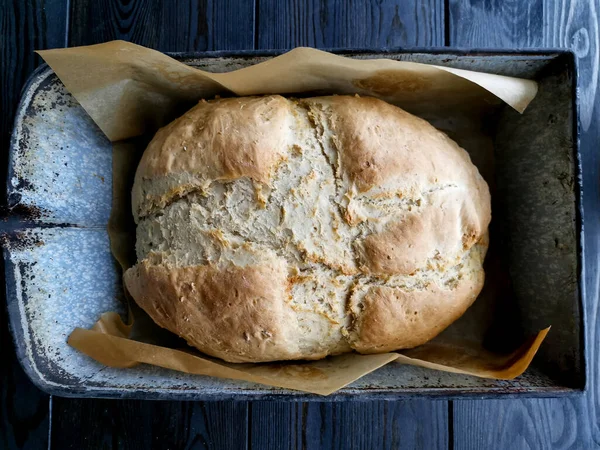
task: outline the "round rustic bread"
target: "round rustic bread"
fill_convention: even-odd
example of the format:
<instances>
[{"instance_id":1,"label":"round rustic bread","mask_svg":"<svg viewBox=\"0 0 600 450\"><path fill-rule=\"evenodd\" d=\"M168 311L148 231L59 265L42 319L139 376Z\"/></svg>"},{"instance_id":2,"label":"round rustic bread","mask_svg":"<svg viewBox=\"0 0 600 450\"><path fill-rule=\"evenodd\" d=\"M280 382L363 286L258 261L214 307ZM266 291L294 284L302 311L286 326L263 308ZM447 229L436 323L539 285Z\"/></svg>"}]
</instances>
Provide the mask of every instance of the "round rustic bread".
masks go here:
<instances>
[{"instance_id":1,"label":"round rustic bread","mask_svg":"<svg viewBox=\"0 0 600 450\"><path fill-rule=\"evenodd\" d=\"M347 352L375 353L413 347L427 342L463 314L479 294L484 280L482 265L487 247L487 230L491 217L489 188L464 150L429 123L381 100L347 95L290 100L276 95L204 101L158 132L143 155L137 171L132 194L133 212L137 225L137 264L125 273L125 283L133 298L159 325L183 337L202 352L232 362L314 359Z\"/></svg>"}]
</instances>

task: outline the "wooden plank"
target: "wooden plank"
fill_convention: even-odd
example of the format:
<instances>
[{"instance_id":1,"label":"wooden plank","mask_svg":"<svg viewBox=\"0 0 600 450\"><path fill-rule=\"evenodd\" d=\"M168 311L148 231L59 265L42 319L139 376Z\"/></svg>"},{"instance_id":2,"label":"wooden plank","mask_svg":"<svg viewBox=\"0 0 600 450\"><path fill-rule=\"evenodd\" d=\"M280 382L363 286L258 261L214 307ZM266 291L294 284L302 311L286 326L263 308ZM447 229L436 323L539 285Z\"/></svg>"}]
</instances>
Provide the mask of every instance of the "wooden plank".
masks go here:
<instances>
[{"instance_id":1,"label":"wooden plank","mask_svg":"<svg viewBox=\"0 0 600 450\"><path fill-rule=\"evenodd\" d=\"M0 150L2 154L2 169L3 176L0 182L0 186L5 186L7 163L7 151L14 118L14 114L20 97L21 88L31 72L40 64L41 59L34 54L34 50L65 46L66 31L66 13L68 0L30 0L25 2L17 0L3 2L0 11L0 47L1 51L0 86L2 94L0 98ZM4 188L1 194L3 198L5 194Z\"/></svg>"},{"instance_id":2,"label":"wooden plank","mask_svg":"<svg viewBox=\"0 0 600 450\"><path fill-rule=\"evenodd\" d=\"M126 0L72 0L71 21L71 29L69 39L69 46L88 45L118 39L126 40L163 51L194 51L252 49L254 45L254 0L177 0L160 2L149 0L132 1Z\"/></svg>"},{"instance_id":3,"label":"wooden plank","mask_svg":"<svg viewBox=\"0 0 600 450\"><path fill-rule=\"evenodd\" d=\"M0 10L0 51L2 63L0 67L0 155L0 186L6 186L8 147L16 108L22 87L28 76L41 61L32 52L36 49L65 46L67 0L35 0L24 2L19 0L3 1ZM13 349L13 342L6 324L8 320L4 300L5 290L2 289L0 304L0 346L4 360L0 367L0 448L4 449L41 448L47 446L49 421L49 397L35 387L21 369ZM0 277L4 286L4 266L0 264ZM5 192L2 189L0 204L6 205Z\"/></svg>"},{"instance_id":4,"label":"wooden plank","mask_svg":"<svg viewBox=\"0 0 600 450\"><path fill-rule=\"evenodd\" d=\"M449 12L448 33L450 37L449 45L453 47L474 48L516 48L541 47L543 40L543 1L537 0L523 2L518 0L479 2L466 2L458 0L449 0Z\"/></svg>"},{"instance_id":5,"label":"wooden plank","mask_svg":"<svg viewBox=\"0 0 600 450\"><path fill-rule=\"evenodd\" d=\"M475 48L502 48L557 47L574 49L578 58L579 72L581 135L585 223L585 271L584 288L587 296L586 321L588 356L588 391L585 396L571 399L516 400L508 401L454 401L454 445L456 449L502 448L595 448L600 440L598 421L600 379L598 372L598 351L600 319L598 312L599 268L598 254L599 250L600 192L598 181L600 157L597 146L600 136L598 109L600 105L597 93L599 49L598 16L599 6L596 0L574 0L490 2L466 2L451 0L449 20L450 45Z\"/></svg>"},{"instance_id":6,"label":"wooden plank","mask_svg":"<svg viewBox=\"0 0 600 450\"><path fill-rule=\"evenodd\" d=\"M253 402L251 409L251 417L250 436L251 448L262 449L297 449L301 448L336 449L341 450L359 448L393 449L402 448L444 449L448 448L447 412L446 401L431 401L411 400L409 401L387 402L380 401L348 403L303 403L291 404L268 402Z\"/></svg>"},{"instance_id":7,"label":"wooden plank","mask_svg":"<svg viewBox=\"0 0 600 450\"><path fill-rule=\"evenodd\" d=\"M257 49L286 49L298 46L309 46L321 48L367 48L425 46L444 46L444 0L409 0L405 1L387 0L360 2L349 0L259 0L257 18Z\"/></svg>"},{"instance_id":8,"label":"wooden plank","mask_svg":"<svg viewBox=\"0 0 600 450\"><path fill-rule=\"evenodd\" d=\"M539 399L534 400L506 400L454 401L454 449L530 449L575 448L586 449L595 447L590 430L590 419L587 415L588 409L580 399Z\"/></svg>"},{"instance_id":9,"label":"wooden plank","mask_svg":"<svg viewBox=\"0 0 600 450\"><path fill-rule=\"evenodd\" d=\"M102 400L62 399L56 398L53 402L52 427L52 448L94 449L107 447L148 448L247 448L247 402L229 403L149 402L129 400ZM164 51L197 51L254 48L254 1L178 0L167 2L112 0L94 1L72 0L69 45L86 45L116 39L122 39Z\"/></svg>"},{"instance_id":10,"label":"wooden plank","mask_svg":"<svg viewBox=\"0 0 600 450\"><path fill-rule=\"evenodd\" d=\"M63 398L53 398L52 440L51 449L95 450L103 448L162 449L183 449L202 448L235 450L247 448L247 439L246 404L241 402L176 402L88 399L75 401Z\"/></svg>"},{"instance_id":11,"label":"wooden plank","mask_svg":"<svg viewBox=\"0 0 600 450\"><path fill-rule=\"evenodd\" d=\"M253 402L250 413L250 440L253 448L341 448L414 448L446 448L448 440L448 403L444 401L430 402L423 399L408 402L322 403L288 404L261 402ZM257 49L285 49L300 46L311 46L321 48L360 48L444 46L444 0L412 0L401 2L386 0L375 2L355 2L347 0L316 1L284 0L259 0L257 18Z\"/></svg>"}]
</instances>

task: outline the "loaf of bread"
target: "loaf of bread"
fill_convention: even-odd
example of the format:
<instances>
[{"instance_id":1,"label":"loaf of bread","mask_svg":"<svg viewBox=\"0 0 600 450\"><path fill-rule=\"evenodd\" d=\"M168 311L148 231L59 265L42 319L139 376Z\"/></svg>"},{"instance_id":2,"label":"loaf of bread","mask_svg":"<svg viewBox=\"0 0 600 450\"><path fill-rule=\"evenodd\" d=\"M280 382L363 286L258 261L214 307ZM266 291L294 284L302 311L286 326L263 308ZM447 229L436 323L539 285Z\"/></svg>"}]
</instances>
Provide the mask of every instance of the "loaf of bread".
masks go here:
<instances>
[{"instance_id":1,"label":"loaf of bread","mask_svg":"<svg viewBox=\"0 0 600 450\"><path fill-rule=\"evenodd\" d=\"M132 195L137 232L137 264L125 273L125 285L138 304L161 326L177 334L204 353L232 362L316 359L346 352L375 353L413 347L432 339L465 312L479 294L485 279L482 264L487 248L487 230L491 216L489 188L465 151L427 122L378 99L353 96L331 96L292 100L277 95L203 101L174 122L159 130L145 152L137 170Z\"/></svg>"}]
</instances>

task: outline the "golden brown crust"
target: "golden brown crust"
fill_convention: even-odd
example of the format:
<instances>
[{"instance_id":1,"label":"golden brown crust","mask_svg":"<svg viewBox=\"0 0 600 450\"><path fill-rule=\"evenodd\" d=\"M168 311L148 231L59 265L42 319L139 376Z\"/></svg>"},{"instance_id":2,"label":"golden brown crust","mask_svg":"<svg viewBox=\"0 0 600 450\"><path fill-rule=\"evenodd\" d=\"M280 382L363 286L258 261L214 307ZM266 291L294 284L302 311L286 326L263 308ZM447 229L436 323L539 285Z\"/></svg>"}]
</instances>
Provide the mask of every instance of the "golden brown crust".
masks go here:
<instances>
[{"instance_id":1,"label":"golden brown crust","mask_svg":"<svg viewBox=\"0 0 600 450\"><path fill-rule=\"evenodd\" d=\"M378 99L343 96L321 97L291 101L277 95L205 101L159 132L146 150L137 172L133 192L134 215L138 224L138 265L126 272L125 283L135 299L158 324L176 333L207 354L239 363L292 359L315 359L353 349L368 353L411 347L428 341L461 315L477 296L483 284L482 260L487 246L487 229L491 217L489 189L465 151L428 123Z\"/></svg>"},{"instance_id":2,"label":"golden brown crust","mask_svg":"<svg viewBox=\"0 0 600 450\"><path fill-rule=\"evenodd\" d=\"M179 335L206 354L232 362L266 361L298 358L297 342L289 338L295 335L295 320L290 309L285 302L286 275L284 266L264 264L254 266L240 267L232 264L222 268L211 266L182 267L178 268L151 264L147 259L125 272L124 278L127 288L136 301L153 319L157 324Z\"/></svg>"},{"instance_id":3,"label":"golden brown crust","mask_svg":"<svg viewBox=\"0 0 600 450\"><path fill-rule=\"evenodd\" d=\"M342 178L346 193L350 197L360 194L374 204L384 198L412 199L410 211L357 243L361 266L366 272L380 275L409 274L427 264L428 260L439 257L450 262L477 242L488 227L491 217L489 189L465 151L426 121L378 99L343 96L332 96L304 100L311 110L315 122L323 123L324 137L328 136L338 155L338 173ZM348 210L344 219L352 226L362 221Z\"/></svg>"},{"instance_id":4,"label":"golden brown crust","mask_svg":"<svg viewBox=\"0 0 600 450\"><path fill-rule=\"evenodd\" d=\"M425 266L432 260L437 264L452 267L457 263L463 253L471 248L481 237L487 228L490 218L475 214L471 203L455 190L448 192L434 195L431 203L415 212L410 212L398 221L393 221L381 232L372 234L356 244L364 267L367 272L386 275L403 274L408 275Z\"/></svg>"},{"instance_id":5,"label":"golden brown crust","mask_svg":"<svg viewBox=\"0 0 600 450\"><path fill-rule=\"evenodd\" d=\"M134 215L148 211L153 204L159 205L168 199L189 192L190 186L180 185L170 192L164 192L156 198L150 192L144 192L143 181L168 175L186 174L196 178L197 184L201 185L217 180L232 180L242 177L248 177L260 183L267 183L276 165L286 157L289 124L292 119L290 103L281 96L230 98L208 102L204 100L181 117L158 131L146 150L138 167L134 190ZM151 204L144 207L144 201Z\"/></svg>"},{"instance_id":6,"label":"golden brown crust","mask_svg":"<svg viewBox=\"0 0 600 450\"><path fill-rule=\"evenodd\" d=\"M415 347L432 339L462 315L475 300L483 287L484 273L482 269L471 272L447 285L429 282L421 289L409 289L401 287L371 286L360 297L355 295L351 300L351 308L356 316L350 332L350 345L360 353L378 353Z\"/></svg>"},{"instance_id":7,"label":"golden brown crust","mask_svg":"<svg viewBox=\"0 0 600 450\"><path fill-rule=\"evenodd\" d=\"M196 173L200 171L209 179L233 179L245 176L264 182L268 181L268 175L277 161L281 159L286 152L285 145L285 127L291 113L288 101L280 96L254 98L229 98L211 102L203 100L183 116L158 132L157 139L153 140L140 164L140 170L144 177L154 177L173 173L188 172Z\"/></svg>"},{"instance_id":8,"label":"golden brown crust","mask_svg":"<svg viewBox=\"0 0 600 450\"><path fill-rule=\"evenodd\" d=\"M317 120L324 122L331 131L332 141L340 156L341 172L359 192L365 192L377 187L388 186L392 181L395 193L407 196L422 192L422 188L442 184L447 180L455 180L463 176L462 171L470 171L473 167L467 154L444 134L438 131L426 121L410 114L399 108L377 99L368 97L332 96L304 100L311 108Z\"/></svg>"}]
</instances>

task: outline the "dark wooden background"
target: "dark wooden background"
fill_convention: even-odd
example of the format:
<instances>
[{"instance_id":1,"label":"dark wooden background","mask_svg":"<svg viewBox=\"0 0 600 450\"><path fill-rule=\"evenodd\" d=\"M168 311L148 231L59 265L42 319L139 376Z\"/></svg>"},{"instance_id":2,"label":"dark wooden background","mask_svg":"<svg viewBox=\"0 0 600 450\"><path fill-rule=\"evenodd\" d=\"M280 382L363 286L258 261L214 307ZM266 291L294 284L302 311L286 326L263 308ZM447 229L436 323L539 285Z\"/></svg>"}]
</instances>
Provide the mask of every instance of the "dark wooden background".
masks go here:
<instances>
[{"instance_id":1,"label":"dark wooden background","mask_svg":"<svg viewBox=\"0 0 600 450\"><path fill-rule=\"evenodd\" d=\"M598 119L599 0L174 0L170 1L130 0L0 0L0 102L0 155L4 167L14 113L22 84L41 60L32 53L34 49L92 44L115 39L124 39L164 51L194 51L250 49L287 49L295 46L373 48L386 47L537 48L559 47L573 49L579 58L585 217L586 223L600 223ZM598 236L585 234L586 251L587 331L589 355L589 389L585 396L570 399L434 401L428 400L353 403L187 402L154 402L52 398L36 389L27 379L16 360L7 328L5 306L0 307L1 340L0 385L0 448L38 449L165 448L271 449L304 448L418 448L493 449L592 448L600 445L598 382Z\"/></svg>"}]
</instances>

